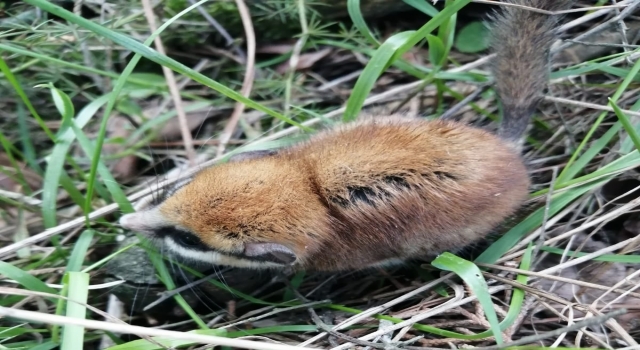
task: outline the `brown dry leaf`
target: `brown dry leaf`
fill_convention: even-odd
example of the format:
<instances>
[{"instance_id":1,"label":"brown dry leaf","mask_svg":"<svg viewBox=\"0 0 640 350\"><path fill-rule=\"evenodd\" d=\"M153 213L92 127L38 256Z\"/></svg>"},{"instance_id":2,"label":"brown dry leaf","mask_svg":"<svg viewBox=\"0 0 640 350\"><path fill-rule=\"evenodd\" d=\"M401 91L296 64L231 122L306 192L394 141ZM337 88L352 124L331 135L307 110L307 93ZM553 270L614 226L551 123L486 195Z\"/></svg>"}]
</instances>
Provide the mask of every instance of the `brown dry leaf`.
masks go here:
<instances>
[{"instance_id":1,"label":"brown dry leaf","mask_svg":"<svg viewBox=\"0 0 640 350\"><path fill-rule=\"evenodd\" d=\"M17 174L16 169L13 168L8 156L4 153L0 153L0 164L3 168L3 171L0 175L0 189L13 192L18 192L23 193L20 189L20 184L14 179L13 175ZM42 187L42 177L28 168L25 163L16 161L20 167L20 170L24 176L26 181L30 188L34 191Z\"/></svg>"},{"instance_id":2,"label":"brown dry leaf","mask_svg":"<svg viewBox=\"0 0 640 350\"><path fill-rule=\"evenodd\" d=\"M111 172L116 179L123 180L129 179L135 174L137 158L133 155L128 155L117 160L110 164ZM107 132L108 137L113 138L118 138L129 139L131 132L131 124L126 118L119 115L116 115L108 119ZM103 153L107 155L116 154L123 151L125 146L121 144L110 143L103 146Z\"/></svg>"},{"instance_id":3,"label":"brown dry leaf","mask_svg":"<svg viewBox=\"0 0 640 350\"><path fill-rule=\"evenodd\" d=\"M180 124L178 118L172 118L166 123L160 131L157 138L158 140L167 141L181 139L182 135L180 129ZM194 130L201 126L204 121L210 116L205 110L201 112L195 112L187 113L187 125L190 131Z\"/></svg>"},{"instance_id":4,"label":"brown dry leaf","mask_svg":"<svg viewBox=\"0 0 640 350\"><path fill-rule=\"evenodd\" d=\"M256 48L256 53L261 54L284 54L289 52L293 50L293 46L295 45L295 42L290 42L292 43L272 44L262 45Z\"/></svg>"},{"instance_id":5,"label":"brown dry leaf","mask_svg":"<svg viewBox=\"0 0 640 350\"><path fill-rule=\"evenodd\" d=\"M313 52L301 54L295 67L296 71L310 68L317 62L322 59L326 57L334 51L330 48L326 48L321 50ZM287 61L280 64L276 69L277 73L283 74L287 72L290 68L289 61Z\"/></svg>"}]
</instances>

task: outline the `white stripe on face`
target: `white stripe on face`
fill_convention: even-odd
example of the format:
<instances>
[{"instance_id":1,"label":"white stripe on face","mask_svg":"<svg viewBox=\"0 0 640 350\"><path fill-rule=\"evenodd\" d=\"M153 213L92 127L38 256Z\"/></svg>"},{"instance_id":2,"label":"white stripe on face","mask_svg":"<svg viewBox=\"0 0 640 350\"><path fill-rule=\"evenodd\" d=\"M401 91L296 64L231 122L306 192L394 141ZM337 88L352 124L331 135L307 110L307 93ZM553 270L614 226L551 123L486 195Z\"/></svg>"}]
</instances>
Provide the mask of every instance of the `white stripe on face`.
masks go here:
<instances>
[{"instance_id":1,"label":"white stripe on face","mask_svg":"<svg viewBox=\"0 0 640 350\"><path fill-rule=\"evenodd\" d=\"M273 267L282 267L282 265L276 264L271 262L257 261L242 258L223 254L215 251L202 251L189 249L179 244L177 244L173 238L169 236L164 236L164 242L169 251L177 256L191 260L214 265L221 265L248 268L263 269Z\"/></svg>"}]
</instances>

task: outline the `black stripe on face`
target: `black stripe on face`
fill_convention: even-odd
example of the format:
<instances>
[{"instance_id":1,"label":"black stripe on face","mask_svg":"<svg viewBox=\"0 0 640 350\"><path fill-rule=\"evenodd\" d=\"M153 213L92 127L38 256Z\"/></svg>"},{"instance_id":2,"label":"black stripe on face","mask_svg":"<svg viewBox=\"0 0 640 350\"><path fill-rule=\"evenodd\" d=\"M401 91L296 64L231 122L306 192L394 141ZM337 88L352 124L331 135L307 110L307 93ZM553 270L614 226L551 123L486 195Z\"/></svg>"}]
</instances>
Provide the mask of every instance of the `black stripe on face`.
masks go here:
<instances>
[{"instance_id":1,"label":"black stripe on face","mask_svg":"<svg viewBox=\"0 0 640 350\"><path fill-rule=\"evenodd\" d=\"M170 237L175 243L183 247L191 250L204 251L211 251L215 250L205 244L199 237L192 233L188 231L176 228L177 227L166 226L168 227L162 227L153 231L155 235L162 238L166 237Z\"/></svg>"}]
</instances>

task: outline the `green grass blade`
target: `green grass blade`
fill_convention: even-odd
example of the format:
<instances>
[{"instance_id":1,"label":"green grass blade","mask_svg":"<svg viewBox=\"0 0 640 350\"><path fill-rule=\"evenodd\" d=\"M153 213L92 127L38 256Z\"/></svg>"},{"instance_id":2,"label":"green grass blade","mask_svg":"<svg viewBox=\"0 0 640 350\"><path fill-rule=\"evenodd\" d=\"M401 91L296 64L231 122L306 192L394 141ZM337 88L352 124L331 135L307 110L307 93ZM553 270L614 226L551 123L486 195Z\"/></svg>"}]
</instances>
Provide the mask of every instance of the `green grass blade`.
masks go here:
<instances>
[{"instance_id":1,"label":"green grass blade","mask_svg":"<svg viewBox=\"0 0 640 350\"><path fill-rule=\"evenodd\" d=\"M348 0L347 5L348 12L353 23L359 31L369 43L376 47L380 46L379 41L375 37L367 25L362 14L360 10L360 0Z\"/></svg>"},{"instance_id":2,"label":"green grass blade","mask_svg":"<svg viewBox=\"0 0 640 350\"><path fill-rule=\"evenodd\" d=\"M628 117L626 115L610 97L609 99L609 103L613 109L620 122L627 132L630 138L634 144L636 149L640 151L640 136L636 131Z\"/></svg>"},{"instance_id":3,"label":"green grass blade","mask_svg":"<svg viewBox=\"0 0 640 350\"><path fill-rule=\"evenodd\" d=\"M34 276L15 266L3 261L0 261L0 275L14 280L27 289L33 291L43 292L44 293L57 294L57 291L49 287L43 282Z\"/></svg>"},{"instance_id":4,"label":"green grass blade","mask_svg":"<svg viewBox=\"0 0 640 350\"><path fill-rule=\"evenodd\" d=\"M98 163L98 171L113 200L123 212L128 213L133 212L134 210L126 195L120 186L104 163L100 158L94 158L93 161ZM91 155L95 151L91 142L78 126L72 124L72 129L74 130L77 139L83 150L87 155Z\"/></svg>"},{"instance_id":5,"label":"green grass blade","mask_svg":"<svg viewBox=\"0 0 640 350\"><path fill-rule=\"evenodd\" d=\"M92 242L95 233L93 229L87 229L81 233L76 242L75 242L66 267L66 272L79 272L81 269L87 252Z\"/></svg>"},{"instance_id":6,"label":"green grass blade","mask_svg":"<svg viewBox=\"0 0 640 350\"><path fill-rule=\"evenodd\" d=\"M397 50L412 37L413 32L409 31L395 34L386 40L375 52L357 80L355 85L347 102L345 112L343 118L344 122L355 120L362 108L363 103L373 87L378 78L388 66L389 63Z\"/></svg>"},{"instance_id":7,"label":"green grass blade","mask_svg":"<svg viewBox=\"0 0 640 350\"><path fill-rule=\"evenodd\" d=\"M435 17L439 12L437 9L426 0L404 0L402 1L406 3L418 10L428 15L428 16Z\"/></svg>"},{"instance_id":8,"label":"green grass blade","mask_svg":"<svg viewBox=\"0 0 640 350\"><path fill-rule=\"evenodd\" d=\"M87 304L89 285L89 274L78 272L67 272L63 278L63 282L68 285L69 299L66 303L66 316L71 318L86 319L86 306L77 303ZM64 325L60 350L82 350L84 346L84 327L75 325Z\"/></svg>"},{"instance_id":9,"label":"green grass blade","mask_svg":"<svg viewBox=\"0 0 640 350\"><path fill-rule=\"evenodd\" d=\"M497 345L500 346L503 344L502 334L499 321L490 295L488 291L488 286L482 275L481 271L475 264L471 262L456 256L448 252L445 252L437 257L432 263L433 266L442 270L454 272L463 279L473 292L482 306L486 316L490 324L492 332L496 340Z\"/></svg>"},{"instance_id":10,"label":"green grass blade","mask_svg":"<svg viewBox=\"0 0 640 350\"><path fill-rule=\"evenodd\" d=\"M435 29L453 16L462 8L468 4L472 0L459 0L444 9L416 31L409 31L398 33L387 39L375 52L358 79L347 102L345 112L343 117L343 121L348 122L356 119L362 108L362 104L370 92L379 76L398 58L417 44Z\"/></svg>"},{"instance_id":11,"label":"green grass blade","mask_svg":"<svg viewBox=\"0 0 640 350\"><path fill-rule=\"evenodd\" d=\"M500 238L497 240L478 257L475 262L480 263L493 264L505 253L518 243L523 237L541 225L543 220L545 208L540 208L531 214L524 220L512 228ZM596 184L588 186L583 186L570 189L563 193L555 194L549 206L549 215L552 216L556 214L574 200L587 192L597 185L602 184L602 180Z\"/></svg>"},{"instance_id":12,"label":"green grass blade","mask_svg":"<svg viewBox=\"0 0 640 350\"><path fill-rule=\"evenodd\" d=\"M590 130L571 157L568 161L567 164L563 170L558 176L557 183L560 184L571 179L569 176L569 172L576 174L584 168L592 159L596 155L590 154L585 154L580 157L580 166L576 166L575 163L582 150L590 140L595 131L607 114L607 112L602 112ZM616 103L640 71L640 60L636 60L628 75L625 78L620 84L613 95L610 99L615 103Z\"/></svg>"},{"instance_id":13,"label":"green grass blade","mask_svg":"<svg viewBox=\"0 0 640 350\"><path fill-rule=\"evenodd\" d=\"M599 256L592 259L594 261L598 261L615 263L636 264L640 264L640 255L632 255L610 254L604 254ZM541 250L551 253L561 255L565 254L565 250L563 249L553 247L543 246ZM566 251L567 255L577 258L590 254L590 253L572 251Z\"/></svg>"},{"instance_id":14,"label":"green grass blade","mask_svg":"<svg viewBox=\"0 0 640 350\"><path fill-rule=\"evenodd\" d=\"M509 310L503 321L501 323L501 329L504 330L512 326L519 316L525 297L525 292L521 289L514 287L511 300ZM531 267L533 249L533 245L530 243L522 258L520 269L528 271ZM518 274L516 278L517 282L523 285L526 285L528 281L528 275Z\"/></svg>"},{"instance_id":15,"label":"green grass blade","mask_svg":"<svg viewBox=\"0 0 640 350\"><path fill-rule=\"evenodd\" d=\"M172 290L176 288L176 286L163 260L158 254L154 254L149 251L149 247L143 247L148 253L148 255L158 274L158 278L165 286L168 290ZM196 323L200 328L205 329L210 329L206 324L194 310L190 306L184 299L180 294L176 294L174 298L178 304Z\"/></svg>"}]
</instances>

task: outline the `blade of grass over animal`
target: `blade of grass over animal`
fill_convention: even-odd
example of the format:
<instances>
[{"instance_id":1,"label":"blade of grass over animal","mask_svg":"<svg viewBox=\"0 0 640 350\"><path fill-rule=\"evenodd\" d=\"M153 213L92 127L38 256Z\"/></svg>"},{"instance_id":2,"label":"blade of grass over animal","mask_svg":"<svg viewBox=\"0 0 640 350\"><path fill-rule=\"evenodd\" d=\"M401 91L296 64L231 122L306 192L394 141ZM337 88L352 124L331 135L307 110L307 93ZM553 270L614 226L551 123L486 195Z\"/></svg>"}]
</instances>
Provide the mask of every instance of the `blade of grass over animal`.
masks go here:
<instances>
[{"instance_id":1,"label":"blade of grass over animal","mask_svg":"<svg viewBox=\"0 0 640 350\"><path fill-rule=\"evenodd\" d=\"M632 141L636 149L640 151L640 136L636 131L628 117L610 97L609 100L609 105L613 108L616 115Z\"/></svg>"},{"instance_id":2,"label":"blade of grass over animal","mask_svg":"<svg viewBox=\"0 0 640 350\"><path fill-rule=\"evenodd\" d=\"M427 0L403 0L403 2L428 15L432 17L436 16L439 12L433 5L429 4Z\"/></svg>"},{"instance_id":3,"label":"blade of grass over animal","mask_svg":"<svg viewBox=\"0 0 640 350\"><path fill-rule=\"evenodd\" d=\"M348 122L356 119L362 108L363 103L375 84L378 78L384 71L397 49L401 47L404 43L412 37L413 32L408 31L395 34L387 39L375 52L357 80L349 98L346 104L346 108L343 117L343 122Z\"/></svg>"},{"instance_id":4,"label":"blade of grass over animal","mask_svg":"<svg viewBox=\"0 0 640 350\"><path fill-rule=\"evenodd\" d=\"M347 9L350 17L354 25L367 41L375 47L380 46L380 43L375 37L366 23L360 9L360 0L347 0Z\"/></svg>"},{"instance_id":5,"label":"blade of grass over animal","mask_svg":"<svg viewBox=\"0 0 640 350\"><path fill-rule=\"evenodd\" d=\"M92 242L95 233L93 229L87 229L82 232L74 244L73 249L69 257L66 267L65 272L79 272L81 269L87 252Z\"/></svg>"},{"instance_id":6,"label":"blade of grass over animal","mask_svg":"<svg viewBox=\"0 0 640 350\"><path fill-rule=\"evenodd\" d=\"M68 284L68 297L69 299L66 304L66 316L74 318L86 319L86 308L83 304L87 304L89 281L89 274L78 272L67 272L63 278L63 283ZM64 326L61 345L61 350L82 350L84 346L84 327L73 325Z\"/></svg>"},{"instance_id":7,"label":"blade of grass over animal","mask_svg":"<svg viewBox=\"0 0 640 350\"><path fill-rule=\"evenodd\" d=\"M640 255L632 255L610 254L604 254L597 257L593 258L593 261L597 261L617 263L640 264ZM572 257L577 258L584 256L591 253L589 253L572 251L572 250L567 251L563 249L553 247L543 246L541 250L554 254L563 255L566 253L567 255Z\"/></svg>"},{"instance_id":8,"label":"blade of grass over animal","mask_svg":"<svg viewBox=\"0 0 640 350\"><path fill-rule=\"evenodd\" d=\"M96 269L105 264L115 257L116 255L120 254L129 249L138 245L137 243L133 243L131 244L126 246L114 252L100 260L96 262L82 270L80 271L87 273Z\"/></svg>"},{"instance_id":9,"label":"blade of grass over animal","mask_svg":"<svg viewBox=\"0 0 640 350\"><path fill-rule=\"evenodd\" d=\"M41 292L53 294L57 294L57 291L49 287L43 282L34 276L13 265L3 261L0 261L0 275L5 276L5 277L16 281L28 290ZM56 302L53 299L52 302Z\"/></svg>"},{"instance_id":10,"label":"blade of grass over animal","mask_svg":"<svg viewBox=\"0 0 640 350\"><path fill-rule=\"evenodd\" d=\"M198 82L210 88L235 101L243 103L248 107L258 110L308 132L308 128L258 103L243 96L237 92L209 78L166 56L161 55L156 51L141 43L129 37L111 30L74 14L64 9L45 0L24 0L24 2L35 6L41 9L107 38L120 45L158 64L165 66ZM160 33L179 16L191 10L207 0L202 0L184 10L164 23L149 39L153 39L156 33Z\"/></svg>"},{"instance_id":11,"label":"blade of grass over animal","mask_svg":"<svg viewBox=\"0 0 640 350\"><path fill-rule=\"evenodd\" d=\"M488 292L488 286L485 281L479 268L473 263L448 252L445 252L437 257L432 263L433 266L442 270L456 273L471 289L482 306L498 346L503 344L502 334L499 321L492 301L491 296Z\"/></svg>"},{"instance_id":12,"label":"blade of grass over animal","mask_svg":"<svg viewBox=\"0 0 640 350\"><path fill-rule=\"evenodd\" d=\"M567 163L562 172L558 175L557 182L559 184L572 179L568 174L570 172L575 175L585 167L595 156L595 154L585 154L581 156L579 165L575 166L574 163L580 154L582 150L590 140L592 136L604 119L608 112L604 112L599 115L594 124ZM640 60L636 60L636 61L630 70L629 74L620 84L613 95L609 100L616 104L618 100L626 90L640 70Z\"/></svg>"},{"instance_id":13,"label":"blade of grass over animal","mask_svg":"<svg viewBox=\"0 0 640 350\"><path fill-rule=\"evenodd\" d=\"M165 286L169 291L177 288L171 276L164 261L160 255L152 253L150 247L141 246L147 253L158 274L158 278ZM173 296L179 306L191 317L200 328L205 329L210 329L207 325L199 316L188 304L179 293Z\"/></svg>"},{"instance_id":14,"label":"blade of grass over animal","mask_svg":"<svg viewBox=\"0 0 640 350\"><path fill-rule=\"evenodd\" d=\"M518 224L509 230L501 237L492 244L474 261L480 263L493 264L505 253L519 242L523 237L531 232L541 225L543 220L545 208L543 207L538 209ZM556 214L575 199L592 189L592 186L582 186L567 190L566 192L558 193L553 196L549 205L549 216L551 217Z\"/></svg>"},{"instance_id":15,"label":"blade of grass over animal","mask_svg":"<svg viewBox=\"0 0 640 350\"><path fill-rule=\"evenodd\" d=\"M114 202L118 204L119 208L124 212L133 212L134 210L132 205L124 192L109 170L101 159L102 158L91 158L92 162L98 163L97 167L98 171ZM76 125L72 125L72 129L73 129L80 145L84 152L89 156L93 154L94 149L92 144L85 134Z\"/></svg>"},{"instance_id":16,"label":"blade of grass over animal","mask_svg":"<svg viewBox=\"0 0 640 350\"><path fill-rule=\"evenodd\" d=\"M417 31L408 31L395 34L386 40L375 52L358 79L347 102L343 119L344 122L355 120L360 112L364 101L371 91L378 78L394 61L421 41L429 34L459 10L468 4L472 0L458 0L445 8L430 20Z\"/></svg>"},{"instance_id":17,"label":"blade of grass over animal","mask_svg":"<svg viewBox=\"0 0 640 350\"><path fill-rule=\"evenodd\" d=\"M228 292L246 301L251 303L260 305L281 306L295 306L301 303L297 301L286 302L282 303L278 303L268 302L243 293L229 286L225 283L221 282L215 278L211 278L206 281L212 284L217 288ZM199 279L206 277L204 274L178 262L173 262L180 268ZM150 252L150 254L154 254L156 257L160 257L159 253L154 252ZM169 257L161 257L167 259Z\"/></svg>"}]
</instances>

